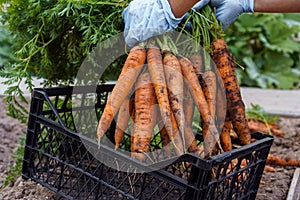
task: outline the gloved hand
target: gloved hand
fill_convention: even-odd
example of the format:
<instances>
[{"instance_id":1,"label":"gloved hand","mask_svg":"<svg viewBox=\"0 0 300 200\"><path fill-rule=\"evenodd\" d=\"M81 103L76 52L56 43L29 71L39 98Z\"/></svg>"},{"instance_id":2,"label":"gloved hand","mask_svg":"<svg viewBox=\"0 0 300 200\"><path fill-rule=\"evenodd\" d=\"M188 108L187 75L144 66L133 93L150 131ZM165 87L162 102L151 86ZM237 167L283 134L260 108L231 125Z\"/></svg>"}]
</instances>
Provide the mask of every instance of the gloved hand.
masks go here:
<instances>
[{"instance_id":1,"label":"gloved hand","mask_svg":"<svg viewBox=\"0 0 300 200\"><path fill-rule=\"evenodd\" d=\"M197 2L192 8L194 10L199 10L209 3L211 1L209 0L201 0Z\"/></svg>"},{"instance_id":2,"label":"gloved hand","mask_svg":"<svg viewBox=\"0 0 300 200\"><path fill-rule=\"evenodd\" d=\"M237 17L243 13L250 12L254 12L254 0L211 0L211 6L216 7L216 15L218 20L222 23L223 29L225 29L233 22L237 19Z\"/></svg>"},{"instance_id":3,"label":"gloved hand","mask_svg":"<svg viewBox=\"0 0 300 200\"><path fill-rule=\"evenodd\" d=\"M177 19L172 12L171 8L169 4L168 0L133 0L124 10L122 13L122 17L124 21L125 25L124 34L125 38L125 42L131 47L150 38L167 32L175 29L178 25L183 17Z\"/></svg>"},{"instance_id":4,"label":"gloved hand","mask_svg":"<svg viewBox=\"0 0 300 200\"><path fill-rule=\"evenodd\" d=\"M197 11L204 7L206 5L211 1L209 0L201 0L197 2L191 9L195 11ZM192 30L192 26L190 21L186 22L186 21L188 18L190 14L188 11L183 17L182 22L182 23L186 23L185 26L185 30L189 32L193 31Z\"/></svg>"}]
</instances>

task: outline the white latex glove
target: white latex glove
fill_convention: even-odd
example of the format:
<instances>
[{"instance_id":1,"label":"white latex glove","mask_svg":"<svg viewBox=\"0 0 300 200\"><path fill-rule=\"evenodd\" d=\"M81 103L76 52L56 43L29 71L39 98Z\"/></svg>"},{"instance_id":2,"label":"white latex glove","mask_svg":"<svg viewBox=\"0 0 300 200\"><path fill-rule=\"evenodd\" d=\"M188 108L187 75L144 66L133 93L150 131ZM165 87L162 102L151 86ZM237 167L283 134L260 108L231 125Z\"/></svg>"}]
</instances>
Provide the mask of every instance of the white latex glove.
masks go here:
<instances>
[{"instance_id":1,"label":"white latex glove","mask_svg":"<svg viewBox=\"0 0 300 200\"><path fill-rule=\"evenodd\" d=\"M125 25L124 34L125 38L125 42L131 47L135 45L140 42L142 42L154 36L160 35L175 29L178 25L183 17L177 19L172 12L171 8L169 4L168 0L132 0L122 13L122 17L124 21Z\"/></svg>"}]
</instances>

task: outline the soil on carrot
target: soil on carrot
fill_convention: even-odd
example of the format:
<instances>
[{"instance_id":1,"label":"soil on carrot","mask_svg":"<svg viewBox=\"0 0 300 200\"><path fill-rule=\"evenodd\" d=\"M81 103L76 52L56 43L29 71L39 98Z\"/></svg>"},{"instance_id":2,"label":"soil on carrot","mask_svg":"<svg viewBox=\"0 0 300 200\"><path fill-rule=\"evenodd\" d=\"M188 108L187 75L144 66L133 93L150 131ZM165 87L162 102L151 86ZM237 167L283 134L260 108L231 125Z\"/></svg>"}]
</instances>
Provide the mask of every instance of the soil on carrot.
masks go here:
<instances>
[{"instance_id":1,"label":"soil on carrot","mask_svg":"<svg viewBox=\"0 0 300 200\"><path fill-rule=\"evenodd\" d=\"M9 171L9 165L14 163L12 156L14 154L15 150L19 143L18 141L20 137L25 137L26 125L6 115L6 106L0 98L0 175L0 200L17 199L33 199L38 200L51 199L49 200L59 199L60 197L51 191L32 181L28 180L23 180L21 176L16 178L16 180L5 187L1 187ZM264 172L256 199L259 200L273 199L280 200L285 200L288 194L288 192L292 179L296 167L290 167L272 166L277 171L273 172ZM280 117L277 122L285 133L283 138L274 136L274 142L271 148L271 153L274 155L278 155L287 157L300 159L300 118L288 118Z\"/></svg>"}]
</instances>

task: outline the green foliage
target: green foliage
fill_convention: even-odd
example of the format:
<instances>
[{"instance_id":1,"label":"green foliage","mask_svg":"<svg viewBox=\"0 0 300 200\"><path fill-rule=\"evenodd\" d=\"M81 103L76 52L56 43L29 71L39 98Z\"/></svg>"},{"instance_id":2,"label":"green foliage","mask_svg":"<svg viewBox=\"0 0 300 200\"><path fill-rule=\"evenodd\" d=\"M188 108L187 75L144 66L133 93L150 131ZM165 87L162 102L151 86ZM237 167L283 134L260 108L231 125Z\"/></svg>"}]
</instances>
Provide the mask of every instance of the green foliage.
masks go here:
<instances>
[{"instance_id":1,"label":"green foliage","mask_svg":"<svg viewBox=\"0 0 300 200\"><path fill-rule=\"evenodd\" d=\"M8 102L8 110L11 116L23 120L26 115L23 108L16 102L15 97L19 97L24 101L23 91L20 90L20 84L24 80L28 91L32 91L34 86L32 83L32 76L45 79L44 86L67 84L72 84L79 68L84 59L92 50L100 42L120 32L123 28L121 13L124 7L128 4L129 0L85 0L81 1L75 0L62 1L30 0L0 0L1 5L8 4L6 11L0 11L0 18L3 24L7 22L9 31L13 34L13 52L18 61L5 66L0 72L0 76L8 79L3 83L10 86L5 92L8 96L5 100ZM112 65L112 69L102 79L103 82L107 76L113 72L118 71L121 65Z\"/></svg>"},{"instance_id":2,"label":"green foliage","mask_svg":"<svg viewBox=\"0 0 300 200\"><path fill-rule=\"evenodd\" d=\"M292 89L300 86L300 45L299 38L297 39L300 29L300 14L273 14L258 13L254 14L243 14L226 32L226 38L231 50L236 58L238 63L245 66L245 70L238 70L239 80L242 85L264 88L269 88Z\"/></svg>"},{"instance_id":3,"label":"green foliage","mask_svg":"<svg viewBox=\"0 0 300 200\"><path fill-rule=\"evenodd\" d=\"M246 110L246 115L248 119L253 119L261 121L266 125L269 134L272 134L271 130L269 126L269 123L275 123L275 121L280 117L277 115L271 115L267 113L264 109L264 108L259 105L255 104L256 105L252 104L251 103L251 107Z\"/></svg>"},{"instance_id":4,"label":"green foliage","mask_svg":"<svg viewBox=\"0 0 300 200\"><path fill-rule=\"evenodd\" d=\"M77 70L83 60L98 43L120 32L122 23L121 15L120 13L124 4L112 1L82 1L72 0L66 1L22 0L10 0L10 5L7 9L7 13L4 13L3 19L8 21L10 30L15 36L15 49L16 57L20 59L20 63L13 67L22 70L26 73L47 79L50 84L56 84L60 81L69 81L73 79L77 72Z\"/></svg>"},{"instance_id":5,"label":"green foliage","mask_svg":"<svg viewBox=\"0 0 300 200\"><path fill-rule=\"evenodd\" d=\"M9 166L10 170L9 173L6 178L3 185L4 187L8 185L11 182L15 181L15 179L21 175L22 171L23 158L24 152L25 138L21 137L20 139L19 137L19 145L21 145L16 148L16 151L14 155L12 157L14 160L14 164L10 164Z\"/></svg>"},{"instance_id":6,"label":"green foliage","mask_svg":"<svg viewBox=\"0 0 300 200\"><path fill-rule=\"evenodd\" d=\"M246 114L247 118L252 119L260 120L266 122L266 123L270 122L273 123L277 120L279 116L277 115L271 115L267 113L264 109L264 108L259 105L255 104L256 105L252 104L251 103L251 107L246 110Z\"/></svg>"},{"instance_id":7,"label":"green foliage","mask_svg":"<svg viewBox=\"0 0 300 200\"><path fill-rule=\"evenodd\" d=\"M0 59L0 70L6 65L14 61L14 58L12 54L12 47L11 49L12 43L12 39L13 39L5 26L6 25L4 25L0 23Z\"/></svg>"}]
</instances>

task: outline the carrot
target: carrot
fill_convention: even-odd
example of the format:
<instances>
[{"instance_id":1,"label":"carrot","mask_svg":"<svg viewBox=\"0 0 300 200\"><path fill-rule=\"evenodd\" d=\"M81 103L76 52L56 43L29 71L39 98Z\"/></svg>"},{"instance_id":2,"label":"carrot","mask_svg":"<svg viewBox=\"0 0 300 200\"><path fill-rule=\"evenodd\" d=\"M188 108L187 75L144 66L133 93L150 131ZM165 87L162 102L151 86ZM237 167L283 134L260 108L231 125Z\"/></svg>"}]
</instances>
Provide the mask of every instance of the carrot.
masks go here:
<instances>
[{"instance_id":1,"label":"carrot","mask_svg":"<svg viewBox=\"0 0 300 200\"><path fill-rule=\"evenodd\" d=\"M271 154L269 154L266 161L266 164L272 165L283 166L295 166L299 167L300 165L300 160L298 160L294 158L289 158Z\"/></svg>"},{"instance_id":2,"label":"carrot","mask_svg":"<svg viewBox=\"0 0 300 200\"><path fill-rule=\"evenodd\" d=\"M129 120L132 115L132 114L134 99L132 94L131 98L128 94L127 96L124 100L119 110L116 127L114 138L115 138L115 149L118 149L120 145L120 143L124 135L125 131L127 128Z\"/></svg>"},{"instance_id":3,"label":"carrot","mask_svg":"<svg viewBox=\"0 0 300 200\"><path fill-rule=\"evenodd\" d=\"M216 126L221 133L224 125L225 120L227 111L227 103L226 96L224 88L223 83L219 75L218 71L216 71L217 82L217 86L216 103Z\"/></svg>"},{"instance_id":4,"label":"carrot","mask_svg":"<svg viewBox=\"0 0 300 200\"><path fill-rule=\"evenodd\" d=\"M250 131L251 132L262 132L267 134L270 133L273 135L279 136L280 137L284 137L284 135L285 135L277 124L269 122L267 122L267 124L263 121L256 119L248 119L248 123Z\"/></svg>"},{"instance_id":5,"label":"carrot","mask_svg":"<svg viewBox=\"0 0 300 200\"><path fill-rule=\"evenodd\" d=\"M234 159L231 161L231 165L228 166L227 170L227 174L232 172L230 171L234 169L235 167L236 169L236 166L238 163L239 162L238 159ZM265 172L275 172L275 169L272 167L266 165L264 169ZM240 167L246 167L248 164L246 160L247 159L242 159L240 162ZM239 178L241 178L240 176Z\"/></svg>"},{"instance_id":6,"label":"carrot","mask_svg":"<svg viewBox=\"0 0 300 200\"><path fill-rule=\"evenodd\" d=\"M223 149L225 152L228 151L232 150L232 144L230 135L232 127L231 122L229 116L230 115L226 115L226 116L224 124L220 137L221 144Z\"/></svg>"},{"instance_id":7,"label":"carrot","mask_svg":"<svg viewBox=\"0 0 300 200\"><path fill-rule=\"evenodd\" d=\"M209 130L205 138L204 139L204 143L205 155L211 155L212 151L213 150L216 143L218 143L218 144L221 149L221 147L219 143L219 134L214 122L214 120L211 114L202 89L195 72L192 64L187 58L181 57L179 60L181 65L182 71L183 74L187 83L189 89L197 107L201 115L203 122L208 124L208 130Z\"/></svg>"},{"instance_id":8,"label":"carrot","mask_svg":"<svg viewBox=\"0 0 300 200\"><path fill-rule=\"evenodd\" d=\"M168 95L165 76L163 66L162 55L159 48L155 47L149 47L147 51L147 61L150 74L152 82L153 82L159 108L163 121L164 121L166 130L171 141L175 140L174 139L174 136L171 119L170 116L171 116L170 112L171 110Z\"/></svg>"},{"instance_id":9,"label":"carrot","mask_svg":"<svg viewBox=\"0 0 300 200\"><path fill-rule=\"evenodd\" d=\"M276 171L275 168L274 168L270 166L268 166L266 165L264 169L264 172L271 173L272 173Z\"/></svg>"},{"instance_id":10,"label":"carrot","mask_svg":"<svg viewBox=\"0 0 300 200\"><path fill-rule=\"evenodd\" d=\"M129 103L129 113L131 118L133 118L134 113L135 115L134 109L135 95L134 91L130 98Z\"/></svg>"},{"instance_id":11,"label":"carrot","mask_svg":"<svg viewBox=\"0 0 300 200\"><path fill-rule=\"evenodd\" d=\"M184 122L183 101L183 79L180 64L176 56L171 53L170 51L166 51L164 54L163 61L164 69L167 85L170 104L176 120L178 126L181 134L185 133L184 132Z\"/></svg>"},{"instance_id":12,"label":"carrot","mask_svg":"<svg viewBox=\"0 0 300 200\"><path fill-rule=\"evenodd\" d=\"M183 140L180 134L180 132L177 124L176 121L173 111L171 109L170 114L170 115L172 126L174 138L173 141L174 146L175 154L179 156L183 154L184 152Z\"/></svg>"},{"instance_id":13,"label":"carrot","mask_svg":"<svg viewBox=\"0 0 300 200\"><path fill-rule=\"evenodd\" d=\"M215 120L215 115L216 97L216 92L217 88L216 83L216 77L213 71L209 70L206 70L202 76L200 76L200 83L206 100L209 108L210 113L213 119ZM208 124L203 121L202 122L202 129L203 137L205 138L207 134L208 130Z\"/></svg>"},{"instance_id":14,"label":"carrot","mask_svg":"<svg viewBox=\"0 0 300 200\"><path fill-rule=\"evenodd\" d=\"M131 147L132 153L132 157L143 160L143 154L149 151L150 143L152 136L153 130L156 123L156 111L155 106L156 102L154 89L151 80L149 72L146 71L140 75L138 79L136 88L135 93L135 120L133 133L131 137L132 138ZM142 154L135 154L140 153Z\"/></svg>"},{"instance_id":15,"label":"carrot","mask_svg":"<svg viewBox=\"0 0 300 200\"><path fill-rule=\"evenodd\" d=\"M215 117L216 111L216 103L217 83L216 76L214 72L210 70L207 71L206 70L202 76L202 82L201 86L203 90L207 103L209 107L210 112L213 117Z\"/></svg>"},{"instance_id":16,"label":"carrot","mask_svg":"<svg viewBox=\"0 0 300 200\"><path fill-rule=\"evenodd\" d=\"M184 100L183 98L184 108L185 121L184 132L185 144L186 144L185 148L187 148L189 153L190 152L200 156L203 150L199 145L198 147L197 142L193 133L192 126L195 105L190 93L188 89L185 89L184 92Z\"/></svg>"},{"instance_id":17,"label":"carrot","mask_svg":"<svg viewBox=\"0 0 300 200\"><path fill-rule=\"evenodd\" d=\"M171 157L171 151L170 144L171 140L170 140L167 132L162 119L160 114L158 111L157 116L158 114L158 120L157 122L160 133L161 140L162 142L162 146L164 149L165 154L168 158Z\"/></svg>"},{"instance_id":18,"label":"carrot","mask_svg":"<svg viewBox=\"0 0 300 200\"><path fill-rule=\"evenodd\" d=\"M97 129L98 143L100 146L100 139L105 133L108 129L113 119L120 107L123 101L131 90L146 60L146 50L141 46L136 46L131 49L123 67L120 75L117 82L112 91L110 95L101 117L99 121Z\"/></svg>"},{"instance_id":19,"label":"carrot","mask_svg":"<svg viewBox=\"0 0 300 200\"><path fill-rule=\"evenodd\" d=\"M195 72L198 76L199 77L202 72L203 74L204 70L203 59L201 54L199 53L201 52L197 53L196 52L192 54L189 58L189 59L192 63L194 67Z\"/></svg>"},{"instance_id":20,"label":"carrot","mask_svg":"<svg viewBox=\"0 0 300 200\"><path fill-rule=\"evenodd\" d=\"M251 138L249 129L245 114L245 106L241 96L240 89L238 84L232 56L229 51L225 39L216 39L212 44L214 49L213 54L213 59L217 67L221 77L223 81L226 92L226 97L229 104L229 108L228 108L231 121L232 121L233 128L238 135L241 144L245 145L250 143Z\"/></svg>"}]
</instances>

